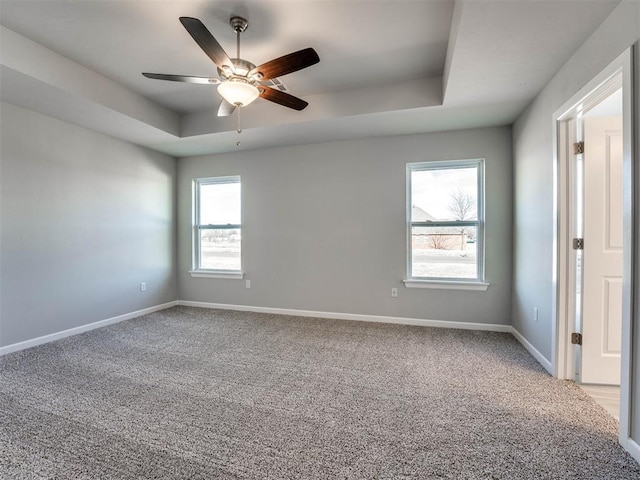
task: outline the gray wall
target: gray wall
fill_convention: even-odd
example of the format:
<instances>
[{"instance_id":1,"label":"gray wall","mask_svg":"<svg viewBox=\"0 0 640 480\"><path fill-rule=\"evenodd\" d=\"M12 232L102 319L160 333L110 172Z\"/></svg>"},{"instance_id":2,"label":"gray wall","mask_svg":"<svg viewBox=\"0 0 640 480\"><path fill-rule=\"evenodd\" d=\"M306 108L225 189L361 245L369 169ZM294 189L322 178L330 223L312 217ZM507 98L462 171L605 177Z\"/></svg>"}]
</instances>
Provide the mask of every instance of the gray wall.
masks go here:
<instances>
[{"instance_id":1,"label":"gray wall","mask_svg":"<svg viewBox=\"0 0 640 480\"><path fill-rule=\"evenodd\" d=\"M640 39L640 1L623 1L578 51L572 57L519 118L513 128L514 156L515 165L514 186L515 195L514 230L513 324L515 328L547 358L551 361L552 345L552 333L551 316L552 299L553 195L553 175L552 114L628 47ZM636 336L635 349L636 354L635 389L640 388L640 360L637 354L640 345ZM635 437L637 441L640 433L640 402L635 400ZM636 104L640 91L640 75L635 76ZM532 313L534 305L539 308L539 323L534 323ZM639 321L635 318L636 331Z\"/></svg>"},{"instance_id":2,"label":"gray wall","mask_svg":"<svg viewBox=\"0 0 640 480\"><path fill-rule=\"evenodd\" d=\"M0 174L0 347L116 316L177 299L175 259L175 159L2 102L1 107ZM140 281L147 281L147 293L140 292Z\"/></svg>"},{"instance_id":3,"label":"gray wall","mask_svg":"<svg viewBox=\"0 0 640 480\"><path fill-rule=\"evenodd\" d=\"M499 128L379 138L185 158L178 161L179 272L178 277L180 299L184 300L239 305L470 322L508 324L510 320L512 196L511 128ZM486 157L486 278L491 284L487 292L407 289L402 282L406 274L406 164L410 162ZM191 183L193 178L241 174L243 201L243 269L253 288L246 289L242 280L192 278L188 273L191 267ZM399 287L398 299L390 298L391 287Z\"/></svg>"}]
</instances>

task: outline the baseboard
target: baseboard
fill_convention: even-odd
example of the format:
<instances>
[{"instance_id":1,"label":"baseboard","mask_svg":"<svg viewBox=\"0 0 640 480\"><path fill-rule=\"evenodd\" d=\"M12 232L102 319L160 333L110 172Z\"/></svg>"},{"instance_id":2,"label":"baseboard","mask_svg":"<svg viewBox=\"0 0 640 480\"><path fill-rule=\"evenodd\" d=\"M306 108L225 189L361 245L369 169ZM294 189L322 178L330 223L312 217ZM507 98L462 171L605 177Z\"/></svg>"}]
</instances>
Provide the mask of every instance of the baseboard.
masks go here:
<instances>
[{"instance_id":1,"label":"baseboard","mask_svg":"<svg viewBox=\"0 0 640 480\"><path fill-rule=\"evenodd\" d=\"M421 326L473 330L479 330L511 333L511 325L472 323L438 320L383 316L316 311L289 309L239 305L223 304L203 302L187 301L179 300L178 304L182 306L228 310L257 312L306 317L347 320Z\"/></svg>"},{"instance_id":2,"label":"baseboard","mask_svg":"<svg viewBox=\"0 0 640 480\"><path fill-rule=\"evenodd\" d=\"M640 444L630 437L626 439L626 442L621 442L622 446L640 465Z\"/></svg>"},{"instance_id":3,"label":"baseboard","mask_svg":"<svg viewBox=\"0 0 640 480\"><path fill-rule=\"evenodd\" d=\"M2 347L0 347L0 356L53 341L120 322L138 317L147 314L166 309L178 305L178 301L173 301L167 303L154 306L103 320L65 330L17 343Z\"/></svg>"},{"instance_id":4,"label":"baseboard","mask_svg":"<svg viewBox=\"0 0 640 480\"><path fill-rule=\"evenodd\" d=\"M513 327L511 325L511 333L538 362L547 370L547 372L553 375L553 371L551 362L540 353L524 336Z\"/></svg>"},{"instance_id":5,"label":"baseboard","mask_svg":"<svg viewBox=\"0 0 640 480\"><path fill-rule=\"evenodd\" d=\"M459 329L489 331L511 333L548 372L552 373L551 363L529 342L514 328L510 325L474 323L399 317L302 310L226 304L178 300L151 307L62 331L6 346L0 348L0 356L106 326L179 305L204 308L278 314L292 316L308 317L383 323Z\"/></svg>"}]
</instances>

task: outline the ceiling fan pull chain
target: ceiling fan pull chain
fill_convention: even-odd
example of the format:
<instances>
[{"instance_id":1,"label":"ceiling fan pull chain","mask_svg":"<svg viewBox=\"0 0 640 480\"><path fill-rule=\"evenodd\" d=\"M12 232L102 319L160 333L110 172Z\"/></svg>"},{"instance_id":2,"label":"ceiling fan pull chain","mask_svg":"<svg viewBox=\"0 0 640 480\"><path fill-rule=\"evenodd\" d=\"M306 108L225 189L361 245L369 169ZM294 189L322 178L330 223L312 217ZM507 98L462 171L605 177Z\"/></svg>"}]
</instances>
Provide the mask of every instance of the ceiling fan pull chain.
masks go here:
<instances>
[{"instance_id":1,"label":"ceiling fan pull chain","mask_svg":"<svg viewBox=\"0 0 640 480\"><path fill-rule=\"evenodd\" d=\"M237 124L236 127L238 135L240 135L242 131L240 125L240 106L237 106L236 109L237 113L236 116L236 120ZM240 148L239 147L241 146L241 142L239 139L241 137L238 137L238 140L236 143L236 147Z\"/></svg>"}]
</instances>

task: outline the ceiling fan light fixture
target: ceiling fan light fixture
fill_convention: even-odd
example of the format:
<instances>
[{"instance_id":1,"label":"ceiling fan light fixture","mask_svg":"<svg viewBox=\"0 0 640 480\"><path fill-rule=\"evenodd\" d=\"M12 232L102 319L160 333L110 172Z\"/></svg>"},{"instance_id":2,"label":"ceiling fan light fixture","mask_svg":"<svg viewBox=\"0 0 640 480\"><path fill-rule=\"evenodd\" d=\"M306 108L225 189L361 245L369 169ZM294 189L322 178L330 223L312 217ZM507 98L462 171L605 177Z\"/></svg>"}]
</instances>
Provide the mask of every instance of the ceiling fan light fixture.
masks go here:
<instances>
[{"instance_id":1,"label":"ceiling fan light fixture","mask_svg":"<svg viewBox=\"0 0 640 480\"><path fill-rule=\"evenodd\" d=\"M238 79L233 79L222 82L218 87L218 92L224 99L232 105L243 107L248 105L258 98L260 93L257 87L245 81Z\"/></svg>"}]
</instances>

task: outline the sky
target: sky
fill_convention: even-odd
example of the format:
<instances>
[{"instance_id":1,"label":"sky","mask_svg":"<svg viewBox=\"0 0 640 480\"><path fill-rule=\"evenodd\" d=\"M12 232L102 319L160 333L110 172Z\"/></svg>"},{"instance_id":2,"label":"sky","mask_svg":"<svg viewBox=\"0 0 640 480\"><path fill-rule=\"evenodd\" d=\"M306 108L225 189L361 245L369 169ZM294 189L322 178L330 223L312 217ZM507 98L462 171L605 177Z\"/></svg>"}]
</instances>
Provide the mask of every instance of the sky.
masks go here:
<instances>
[{"instance_id":1,"label":"sky","mask_svg":"<svg viewBox=\"0 0 640 480\"><path fill-rule=\"evenodd\" d=\"M477 167L466 167L466 168L414 171L412 173L412 203L439 220L453 220L450 208L452 194L459 189L477 199Z\"/></svg>"},{"instance_id":2,"label":"sky","mask_svg":"<svg viewBox=\"0 0 640 480\"><path fill-rule=\"evenodd\" d=\"M222 184L216 184L202 185L200 190L201 200L201 216L200 223L204 225L211 224L241 224L241 187L240 183L224 183Z\"/></svg>"}]
</instances>

